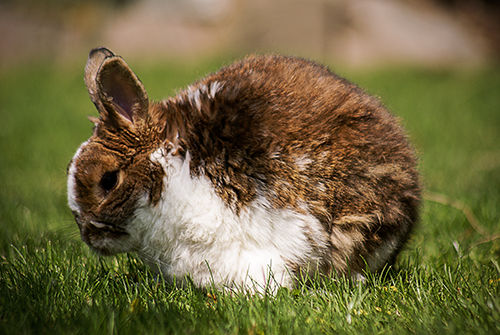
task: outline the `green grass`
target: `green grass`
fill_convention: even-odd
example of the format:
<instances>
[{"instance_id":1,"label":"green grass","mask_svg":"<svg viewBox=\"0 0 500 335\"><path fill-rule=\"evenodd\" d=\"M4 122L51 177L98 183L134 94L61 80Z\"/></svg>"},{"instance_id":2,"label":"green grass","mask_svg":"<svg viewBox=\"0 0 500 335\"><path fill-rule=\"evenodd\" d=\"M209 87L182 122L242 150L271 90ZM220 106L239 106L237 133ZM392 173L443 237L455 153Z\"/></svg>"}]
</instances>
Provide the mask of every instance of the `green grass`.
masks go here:
<instances>
[{"instance_id":1,"label":"green grass","mask_svg":"<svg viewBox=\"0 0 500 335\"><path fill-rule=\"evenodd\" d=\"M5 70L0 76L0 334L49 333L117 334L206 333L268 334L345 333L450 333L500 334L500 139L500 69L496 67L472 70L430 70L406 68L365 72L347 72L343 74L383 99L402 119L421 156L421 169L427 192L420 223L394 268L379 274L370 274L366 283L361 286L345 278L336 278L293 290L280 289L276 296L229 295L209 288L210 295L190 287L177 288L156 277L132 254L103 259L92 254L80 239L77 227L66 204L65 167L79 144L89 137L92 125L86 119L86 115L95 113L83 83L83 65L78 68L34 65L25 69ZM174 63L162 67L131 64L147 88L150 98L161 99L207 72L215 70L221 62L207 62L197 66Z\"/></svg>"}]
</instances>

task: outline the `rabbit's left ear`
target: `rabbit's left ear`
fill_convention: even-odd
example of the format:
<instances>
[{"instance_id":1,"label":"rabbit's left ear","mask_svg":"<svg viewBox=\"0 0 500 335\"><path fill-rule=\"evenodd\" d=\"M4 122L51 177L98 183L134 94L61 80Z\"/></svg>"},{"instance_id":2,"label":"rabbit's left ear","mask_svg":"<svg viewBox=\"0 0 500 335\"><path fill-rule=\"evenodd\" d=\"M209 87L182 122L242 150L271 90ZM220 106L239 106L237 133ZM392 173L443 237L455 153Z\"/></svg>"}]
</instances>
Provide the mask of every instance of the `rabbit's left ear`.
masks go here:
<instances>
[{"instance_id":1,"label":"rabbit's left ear","mask_svg":"<svg viewBox=\"0 0 500 335\"><path fill-rule=\"evenodd\" d=\"M119 128L129 126L138 120L145 118L148 110L148 99L147 94L143 85L138 78L121 57L115 56L112 52L105 48L99 48L91 51L85 70L85 82L91 98L99 112L102 120L106 123Z\"/></svg>"}]
</instances>

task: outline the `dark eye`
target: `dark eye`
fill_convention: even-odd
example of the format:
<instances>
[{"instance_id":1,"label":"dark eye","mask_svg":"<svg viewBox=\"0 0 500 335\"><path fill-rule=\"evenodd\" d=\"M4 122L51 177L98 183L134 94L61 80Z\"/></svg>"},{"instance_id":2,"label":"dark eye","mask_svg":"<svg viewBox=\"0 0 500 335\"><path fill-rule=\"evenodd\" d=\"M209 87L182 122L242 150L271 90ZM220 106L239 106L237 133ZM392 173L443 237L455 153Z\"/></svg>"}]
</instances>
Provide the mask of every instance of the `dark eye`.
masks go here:
<instances>
[{"instance_id":1,"label":"dark eye","mask_svg":"<svg viewBox=\"0 0 500 335\"><path fill-rule=\"evenodd\" d=\"M105 173L101 180L101 186L105 191L109 191L115 187L117 183L118 179L118 171L115 171L111 172Z\"/></svg>"}]
</instances>

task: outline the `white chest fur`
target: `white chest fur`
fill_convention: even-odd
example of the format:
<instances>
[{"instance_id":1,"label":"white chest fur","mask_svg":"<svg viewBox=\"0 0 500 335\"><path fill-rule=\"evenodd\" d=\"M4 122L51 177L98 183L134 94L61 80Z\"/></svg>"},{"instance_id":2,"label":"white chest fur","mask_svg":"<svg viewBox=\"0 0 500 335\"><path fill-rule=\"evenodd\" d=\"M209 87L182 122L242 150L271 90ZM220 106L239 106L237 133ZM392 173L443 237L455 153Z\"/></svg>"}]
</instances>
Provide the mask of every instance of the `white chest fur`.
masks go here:
<instances>
[{"instance_id":1,"label":"white chest fur","mask_svg":"<svg viewBox=\"0 0 500 335\"><path fill-rule=\"evenodd\" d=\"M286 267L287 262L302 264L315 261L315 255L305 234L306 230L320 230L320 223L312 216L297 213L291 210L281 210L271 208L264 197L260 196L238 215L228 208L216 194L210 182L204 177L192 177L189 172L189 153L184 161L177 157L165 157L164 152L160 150L152 154L152 160L161 163L166 172L163 194L158 205L153 209L144 207L137 212L138 224L147 228L143 230L143 244L139 253L151 266L156 267L169 278L175 277L181 281L188 274L196 284L203 286L212 283L223 285L252 288L255 283L260 291L267 283L292 286L292 279Z\"/></svg>"}]
</instances>

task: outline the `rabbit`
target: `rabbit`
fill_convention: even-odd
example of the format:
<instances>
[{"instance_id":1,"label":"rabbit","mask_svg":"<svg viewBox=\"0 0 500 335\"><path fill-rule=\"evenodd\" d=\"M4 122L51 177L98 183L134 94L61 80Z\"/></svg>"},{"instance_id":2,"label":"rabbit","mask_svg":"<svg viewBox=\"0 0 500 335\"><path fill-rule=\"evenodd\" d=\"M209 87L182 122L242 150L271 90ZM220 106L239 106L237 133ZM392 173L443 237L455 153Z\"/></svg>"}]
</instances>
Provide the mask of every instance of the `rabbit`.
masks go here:
<instances>
[{"instance_id":1,"label":"rabbit","mask_svg":"<svg viewBox=\"0 0 500 335\"><path fill-rule=\"evenodd\" d=\"M100 255L134 252L150 267L169 281L179 283L189 281L201 288L211 285L227 288L266 288L271 282L280 287L294 288L302 278L344 276L362 279L367 270L376 272L393 263L417 222L421 196L416 154L398 120L374 97L322 65L306 59L274 54L249 56L210 75L163 101L151 102L142 83L121 57L104 48L91 50L85 69L85 84L100 117L89 117L94 124L92 136L80 146L68 166L68 202L84 242Z\"/></svg>"}]
</instances>

